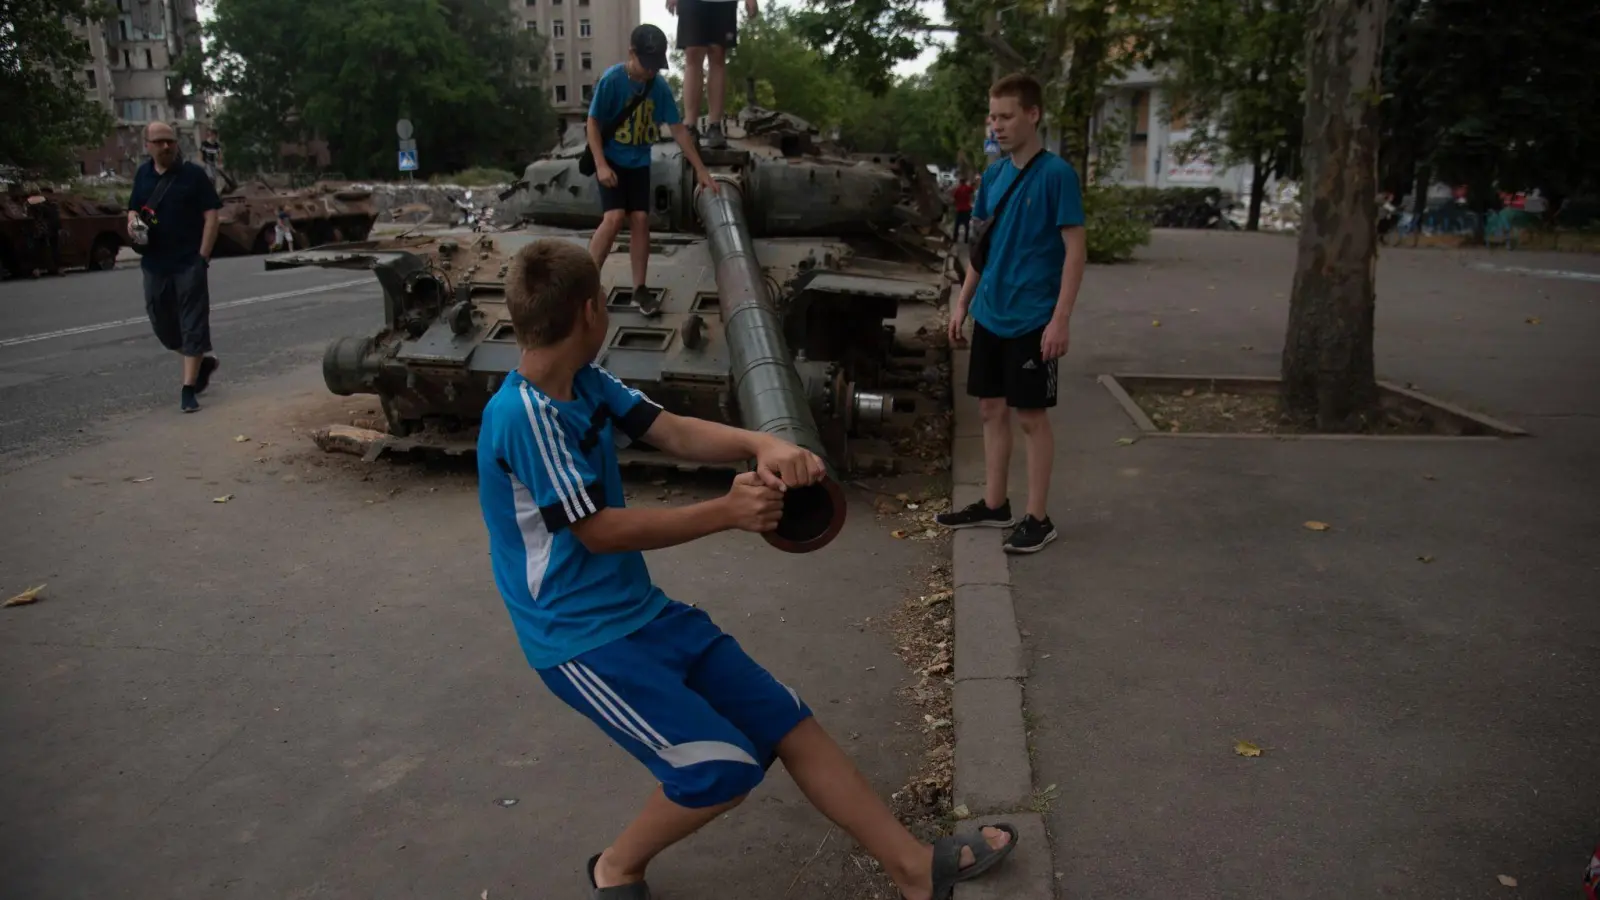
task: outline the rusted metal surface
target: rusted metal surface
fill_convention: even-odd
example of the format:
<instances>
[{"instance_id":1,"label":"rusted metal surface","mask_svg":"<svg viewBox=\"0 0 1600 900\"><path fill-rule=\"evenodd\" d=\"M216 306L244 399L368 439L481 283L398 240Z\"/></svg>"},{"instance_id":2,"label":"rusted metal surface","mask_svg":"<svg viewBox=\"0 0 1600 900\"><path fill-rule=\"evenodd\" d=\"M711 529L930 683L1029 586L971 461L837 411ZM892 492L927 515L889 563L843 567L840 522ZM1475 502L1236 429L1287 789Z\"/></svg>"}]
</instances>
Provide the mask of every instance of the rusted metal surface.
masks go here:
<instances>
[{"instance_id":1,"label":"rusted metal surface","mask_svg":"<svg viewBox=\"0 0 1600 900\"><path fill-rule=\"evenodd\" d=\"M107 270L113 267L120 249L129 243L125 211L118 205L78 195L45 191L36 193L12 192L0 196L0 265L7 277L21 277L55 268L48 236L51 230L55 231L61 269Z\"/></svg>"},{"instance_id":2,"label":"rusted metal surface","mask_svg":"<svg viewBox=\"0 0 1600 900\"><path fill-rule=\"evenodd\" d=\"M852 448L893 422L920 367L896 358L894 324L903 306L933 305L951 288L936 192L926 169L895 157L851 158L835 153L794 117L747 111L727 150L705 153L706 164L726 187L721 197L697 201L692 174L671 143L654 147L655 228L652 233L648 285L660 302L657 314L647 316L633 301L627 235L622 235L602 270L611 330L597 361L674 412L778 432L820 453L837 473L858 471ZM509 261L527 242L550 237L586 246L602 212L593 179L579 177L574 147L529 165L526 176L501 203L524 222L510 230L482 233L452 229L271 256L267 267L312 265L373 270L383 289L385 325L377 334L336 338L324 354L324 377L332 393L376 395L388 425L387 447L459 449L471 445L484 405L520 357L503 296ZM829 503L844 507L832 477L804 534L785 536L795 550L819 546L837 532Z\"/></svg>"},{"instance_id":3,"label":"rusted metal surface","mask_svg":"<svg viewBox=\"0 0 1600 900\"><path fill-rule=\"evenodd\" d=\"M273 242L278 211L281 207L289 213L297 250L328 244L366 240L379 214L369 188L324 181L298 190L277 190L259 181L252 181L223 193L215 257L267 253Z\"/></svg>"}]
</instances>

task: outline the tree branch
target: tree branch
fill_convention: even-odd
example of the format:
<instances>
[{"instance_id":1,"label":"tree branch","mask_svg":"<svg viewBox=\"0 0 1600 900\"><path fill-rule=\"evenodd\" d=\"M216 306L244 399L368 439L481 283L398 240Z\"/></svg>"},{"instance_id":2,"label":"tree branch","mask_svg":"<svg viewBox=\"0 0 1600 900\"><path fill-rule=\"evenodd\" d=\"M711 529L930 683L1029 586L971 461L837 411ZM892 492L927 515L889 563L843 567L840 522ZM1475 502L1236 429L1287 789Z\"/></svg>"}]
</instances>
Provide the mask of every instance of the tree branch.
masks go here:
<instances>
[{"instance_id":1,"label":"tree branch","mask_svg":"<svg viewBox=\"0 0 1600 900\"><path fill-rule=\"evenodd\" d=\"M1029 66L1030 62L1001 38L982 32L973 35L1001 57L1004 61L1016 66L1025 68ZM914 31L956 33L970 33L951 25L929 25L907 25L907 30Z\"/></svg>"}]
</instances>

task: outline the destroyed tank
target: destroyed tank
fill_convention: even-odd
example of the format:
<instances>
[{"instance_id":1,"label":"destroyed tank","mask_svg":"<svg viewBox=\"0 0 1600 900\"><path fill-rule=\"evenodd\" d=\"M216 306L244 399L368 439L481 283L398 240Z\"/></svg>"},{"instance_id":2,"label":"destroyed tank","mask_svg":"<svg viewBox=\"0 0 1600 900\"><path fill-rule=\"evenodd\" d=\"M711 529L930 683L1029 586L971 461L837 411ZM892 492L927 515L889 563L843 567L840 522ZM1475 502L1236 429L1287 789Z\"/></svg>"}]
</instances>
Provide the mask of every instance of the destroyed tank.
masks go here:
<instances>
[{"instance_id":1,"label":"destroyed tank","mask_svg":"<svg viewBox=\"0 0 1600 900\"><path fill-rule=\"evenodd\" d=\"M789 494L783 521L768 542L795 553L827 545L843 525L845 505L838 473L853 470L852 438L871 434L914 405L904 366L897 366L894 325L903 305L928 310L951 288L946 238L938 226L944 211L931 172L903 156L843 153L819 140L814 128L792 116L750 106L729 126L729 147L700 153L721 191L702 190L675 142L652 147L652 228L648 285L660 308L649 316L634 302L626 228L601 269L611 323L598 363L670 410L780 435L822 456L830 473L822 485ZM493 233L444 231L272 256L267 267L311 265L373 269L383 290L385 326L377 335L338 338L326 348L324 381L335 395L376 394L390 435L367 453L431 446L470 448L483 407L520 356L503 298L509 260L526 243L549 236L586 246L602 215L595 179L579 173L580 146L565 146L527 166L524 176L501 195L501 215L512 227ZM623 451L623 462L671 462L649 448Z\"/></svg>"},{"instance_id":2,"label":"destroyed tank","mask_svg":"<svg viewBox=\"0 0 1600 900\"><path fill-rule=\"evenodd\" d=\"M278 208L289 211L295 247L303 249L328 244L365 241L379 216L370 188L335 183L319 182L303 189L277 190L258 180L237 185L224 173L221 177L226 181L214 256L264 254L270 249L275 233Z\"/></svg>"},{"instance_id":3,"label":"destroyed tank","mask_svg":"<svg viewBox=\"0 0 1600 900\"><path fill-rule=\"evenodd\" d=\"M0 196L0 276L21 277L36 271L47 271L52 267L47 236L50 217L42 205L53 205L57 229L57 245L62 269L84 268L90 271L106 271L113 268L120 250L129 243L125 206L75 194L50 191L26 192L19 189Z\"/></svg>"}]
</instances>

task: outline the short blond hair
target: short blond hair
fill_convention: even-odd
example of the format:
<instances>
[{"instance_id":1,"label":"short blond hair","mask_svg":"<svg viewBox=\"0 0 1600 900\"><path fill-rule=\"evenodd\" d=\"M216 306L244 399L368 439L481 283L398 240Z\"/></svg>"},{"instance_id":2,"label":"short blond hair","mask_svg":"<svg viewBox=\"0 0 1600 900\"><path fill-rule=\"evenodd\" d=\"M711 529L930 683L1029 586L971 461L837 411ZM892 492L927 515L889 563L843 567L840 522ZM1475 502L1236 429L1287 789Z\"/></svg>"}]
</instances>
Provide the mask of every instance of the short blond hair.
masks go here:
<instances>
[{"instance_id":1,"label":"short blond hair","mask_svg":"<svg viewBox=\"0 0 1600 900\"><path fill-rule=\"evenodd\" d=\"M508 274L506 289L507 309L520 347L534 349L558 343L571 334L585 305L601 295L600 273L587 250L566 240L545 238L526 244L514 255Z\"/></svg>"}]
</instances>

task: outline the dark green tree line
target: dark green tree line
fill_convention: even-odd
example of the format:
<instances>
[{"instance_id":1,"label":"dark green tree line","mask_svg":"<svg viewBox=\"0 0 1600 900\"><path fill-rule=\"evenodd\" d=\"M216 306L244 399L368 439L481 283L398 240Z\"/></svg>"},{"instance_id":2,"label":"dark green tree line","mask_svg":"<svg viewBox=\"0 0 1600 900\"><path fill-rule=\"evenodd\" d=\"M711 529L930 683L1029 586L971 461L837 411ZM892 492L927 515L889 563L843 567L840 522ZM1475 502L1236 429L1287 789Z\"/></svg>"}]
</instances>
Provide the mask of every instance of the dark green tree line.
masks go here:
<instances>
[{"instance_id":1,"label":"dark green tree line","mask_svg":"<svg viewBox=\"0 0 1600 900\"><path fill-rule=\"evenodd\" d=\"M0 0L0 160L0 165L14 167L26 176L62 177L76 172L74 160L77 149L100 144L115 125L109 114L88 94L82 73L92 60L90 44L74 27L99 28L115 7L89 0Z\"/></svg>"}]
</instances>

